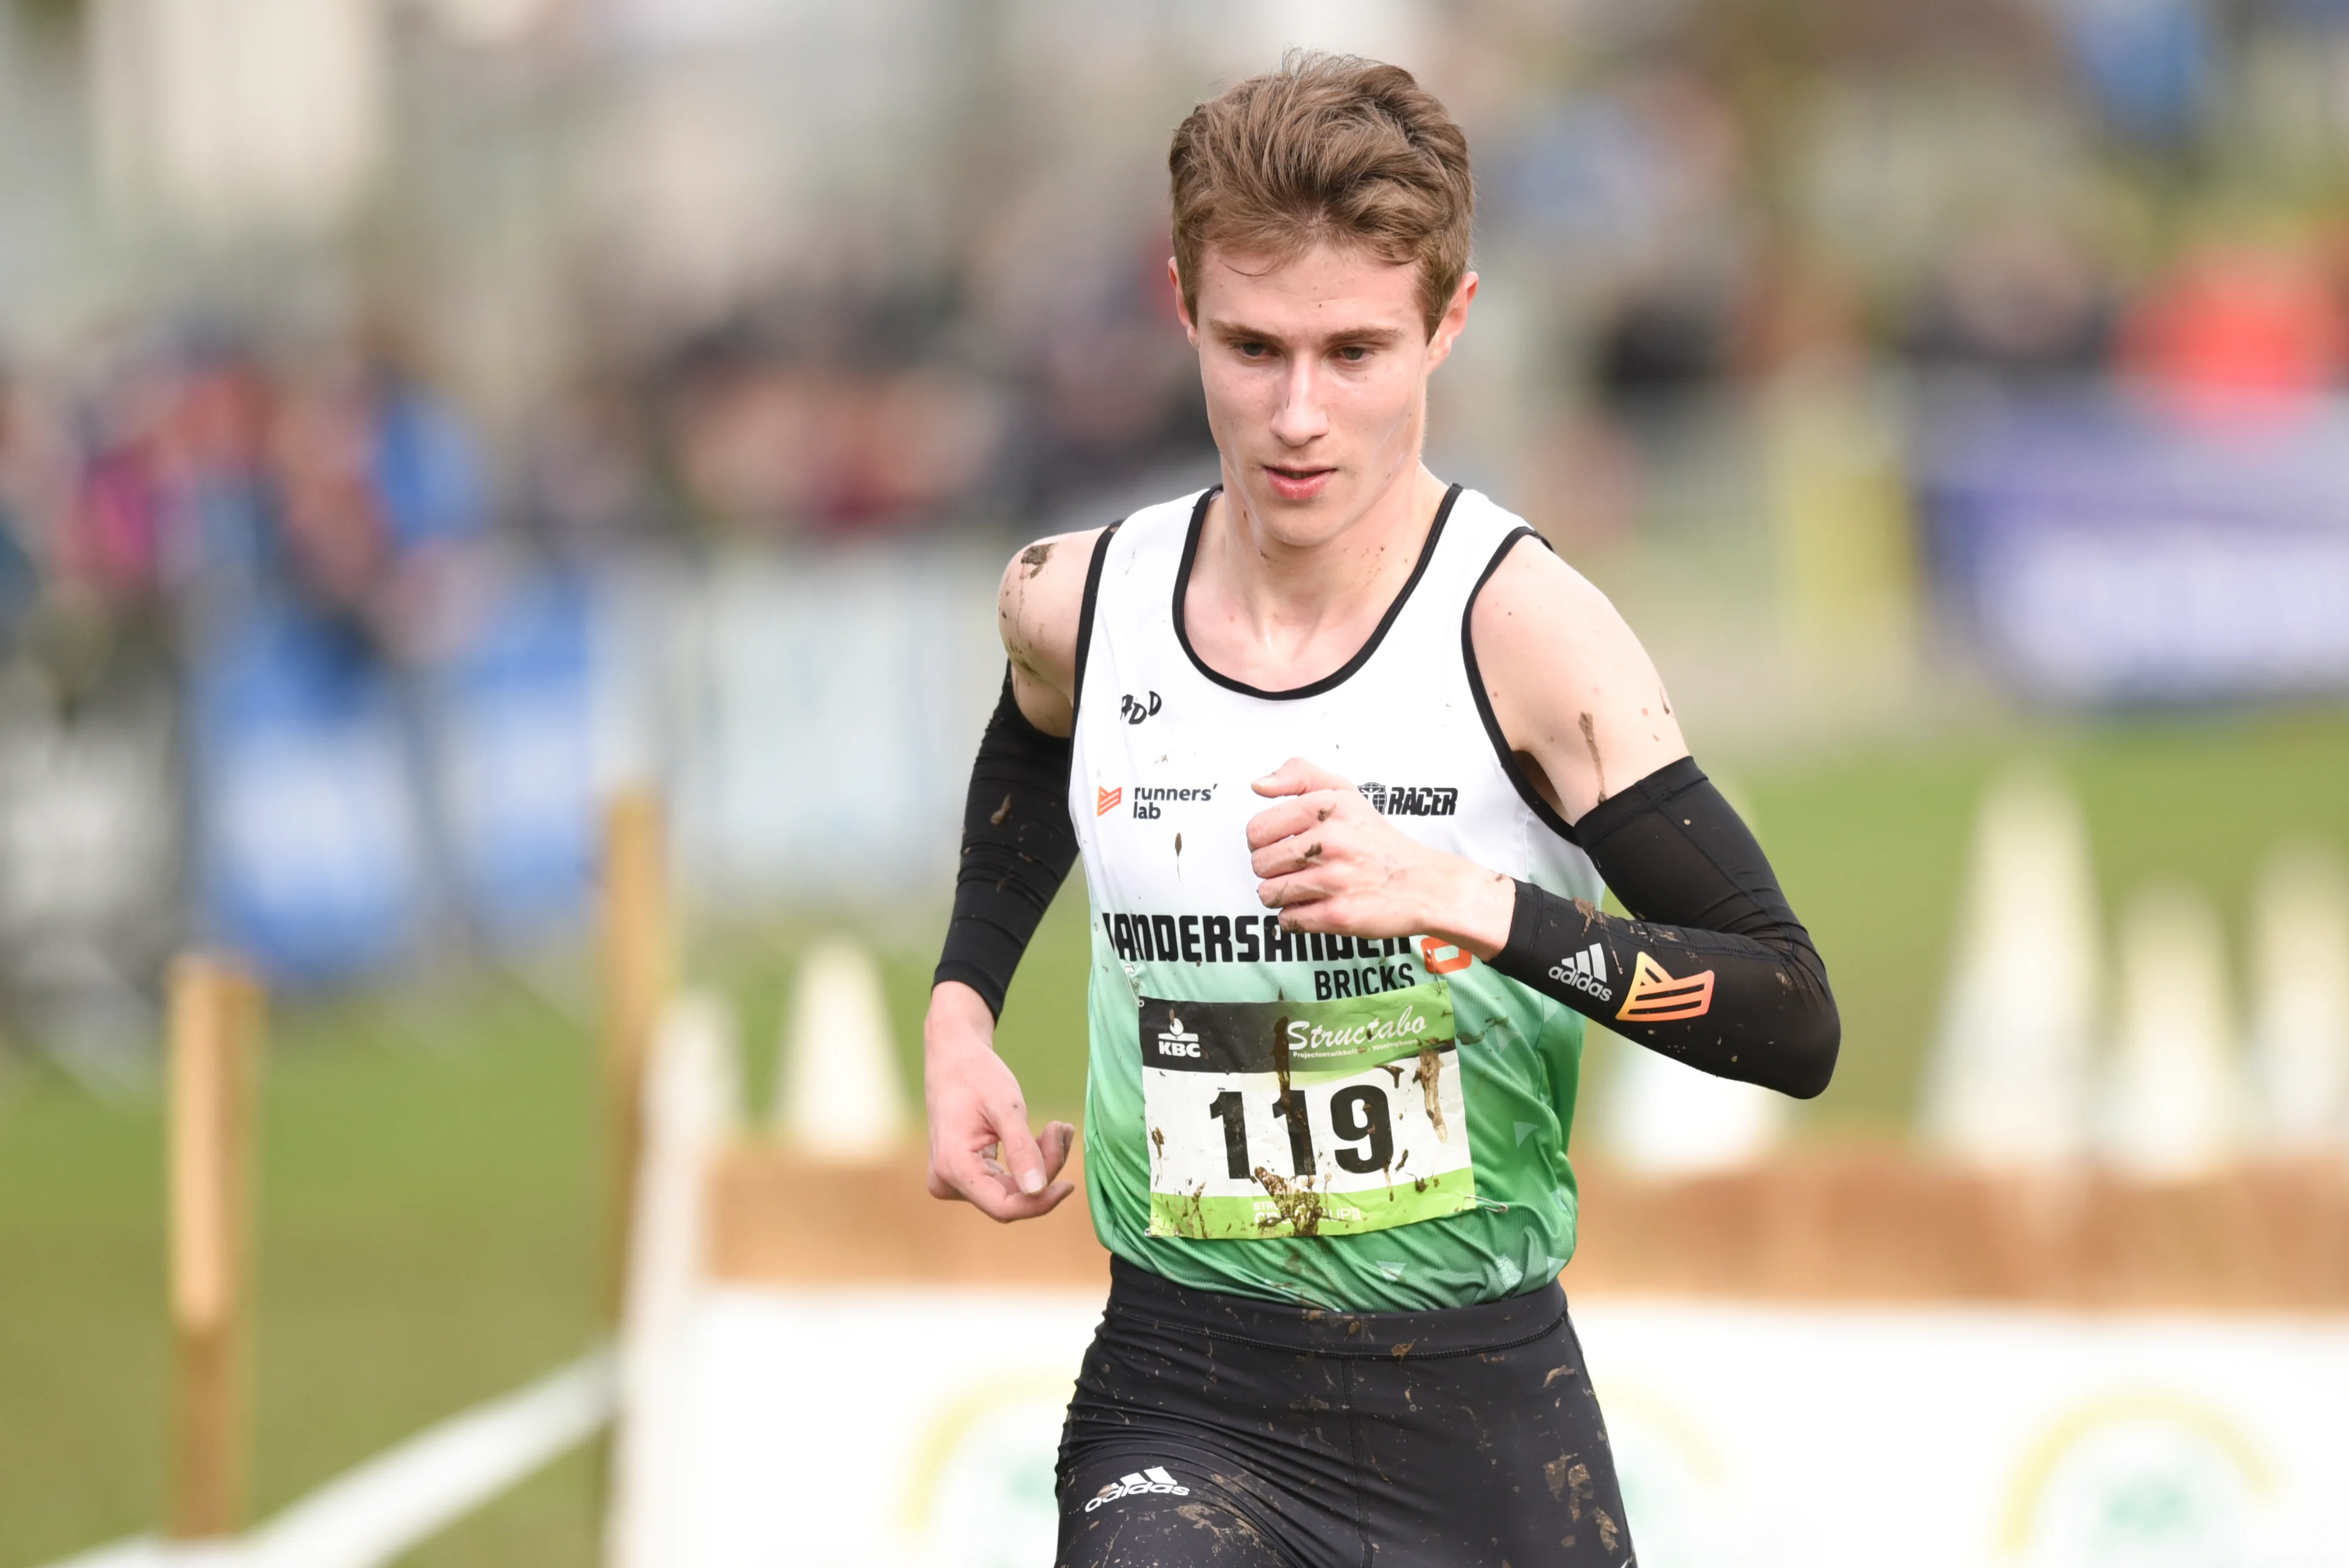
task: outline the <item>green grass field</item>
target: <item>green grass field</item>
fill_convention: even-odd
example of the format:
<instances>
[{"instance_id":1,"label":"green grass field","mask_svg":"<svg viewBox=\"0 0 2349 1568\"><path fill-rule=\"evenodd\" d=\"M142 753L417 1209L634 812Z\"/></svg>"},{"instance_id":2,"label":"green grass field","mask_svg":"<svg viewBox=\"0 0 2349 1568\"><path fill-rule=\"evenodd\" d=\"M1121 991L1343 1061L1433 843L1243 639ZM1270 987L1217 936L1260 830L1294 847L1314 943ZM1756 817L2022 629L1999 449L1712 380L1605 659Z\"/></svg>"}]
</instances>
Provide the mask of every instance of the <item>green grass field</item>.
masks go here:
<instances>
[{"instance_id":1,"label":"green grass field","mask_svg":"<svg viewBox=\"0 0 2349 1568\"><path fill-rule=\"evenodd\" d=\"M266 1086L254 1506L263 1515L395 1440L561 1363L595 1340L598 1267L589 976L576 960L432 987L280 1006L274 1021ZM2212 896L2238 940L2258 862L2282 837L2313 834L2349 849L2349 716L2304 712L2007 732L1993 739L1847 753L1737 771L1766 845L1828 960L1847 1021L1844 1064L1832 1091L1805 1112L1814 1136L1891 1136L1905 1125L1935 1012L1973 809L1985 778L2017 755L2052 763L2085 800L2108 909L2151 878L2179 877ZM155 1524L162 1503L165 1386L160 1107L151 1093L101 1100L53 1069L0 1056L0 1568L25 1568ZM1075 888L1056 909L1013 993L1001 1040L1040 1115L1074 1113L1082 1091L1083 898ZM595 1508L593 1468L582 1455L564 1460L414 1555L419 1568L554 1568L592 1561ZM737 1002L757 1096L766 1085L796 957L818 923L783 919L699 936L688 968ZM908 1085L918 1085L918 1025L937 924L899 912L865 923L881 948Z\"/></svg>"}]
</instances>

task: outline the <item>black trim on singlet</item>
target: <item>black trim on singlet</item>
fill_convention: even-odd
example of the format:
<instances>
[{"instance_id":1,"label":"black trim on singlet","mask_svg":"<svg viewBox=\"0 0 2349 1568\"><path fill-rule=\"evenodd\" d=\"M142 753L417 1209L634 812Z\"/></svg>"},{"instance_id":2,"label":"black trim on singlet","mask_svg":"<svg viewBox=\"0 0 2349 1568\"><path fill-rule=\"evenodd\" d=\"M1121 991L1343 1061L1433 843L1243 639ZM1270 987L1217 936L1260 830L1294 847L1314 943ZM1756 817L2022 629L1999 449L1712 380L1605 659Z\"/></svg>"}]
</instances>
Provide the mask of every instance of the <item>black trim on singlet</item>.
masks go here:
<instances>
[{"instance_id":1,"label":"black trim on singlet","mask_svg":"<svg viewBox=\"0 0 2349 1568\"><path fill-rule=\"evenodd\" d=\"M1200 659L1188 637L1185 612L1187 587L1207 509L1222 487L1217 485L1204 493L1193 510L1174 587L1172 611L1174 631L1181 647L1197 671L1218 686L1247 695L1269 701L1288 701L1319 695L1337 687L1360 670L1376 651L1426 571L1453 506L1464 487L1457 482L1448 488L1426 535L1421 555L1411 574L1362 647L1339 670L1307 685L1278 691L1267 691L1217 672Z\"/></svg>"},{"instance_id":2,"label":"black trim on singlet","mask_svg":"<svg viewBox=\"0 0 2349 1568\"><path fill-rule=\"evenodd\" d=\"M1496 719L1483 680L1473 641L1473 618L1475 606L1487 581L1521 540L1531 536L1548 547L1547 541L1530 526L1519 526L1506 537L1472 588L1464 609L1461 638L1465 670L1476 709L1504 773L1537 819L1569 844L1579 844L1573 828L1538 792L1524 772Z\"/></svg>"},{"instance_id":3,"label":"black trim on singlet","mask_svg":"<svg viewBox=\"0 0 2349 1568\"><path fill-rule=\"evenodd\" d=\"M1110 542L1125 519L1122 518L1105 526L1098 535L1091 556L1081 597L1071 697L1072 733L1075 716L1081 706L1099 588Z\"/></svg>"}]
</instances>

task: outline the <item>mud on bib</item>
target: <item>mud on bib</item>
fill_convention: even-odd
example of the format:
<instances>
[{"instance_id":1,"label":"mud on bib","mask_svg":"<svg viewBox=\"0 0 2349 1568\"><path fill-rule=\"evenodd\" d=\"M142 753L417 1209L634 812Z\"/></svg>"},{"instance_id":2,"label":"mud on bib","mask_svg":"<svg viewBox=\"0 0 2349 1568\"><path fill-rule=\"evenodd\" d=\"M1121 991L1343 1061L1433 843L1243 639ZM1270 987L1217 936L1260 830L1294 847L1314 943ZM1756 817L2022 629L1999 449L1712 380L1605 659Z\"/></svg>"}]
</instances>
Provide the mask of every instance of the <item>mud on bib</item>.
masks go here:
<instances>
[{"instance_id":1,"label":"mud on bib","mask_svg":"<svg viewBox=\"0 0 2349 1568\"><path fill-rule=\"evenodd\" d=\"M1370 1232L1475 1209L1475 1181L1448 982L1435 980L1378 995L1326 1002L1211 1002L1141 999L1140 1040L1151 1176L1151 1236L1232 1240Z\"/></svg>"}]
</instances>

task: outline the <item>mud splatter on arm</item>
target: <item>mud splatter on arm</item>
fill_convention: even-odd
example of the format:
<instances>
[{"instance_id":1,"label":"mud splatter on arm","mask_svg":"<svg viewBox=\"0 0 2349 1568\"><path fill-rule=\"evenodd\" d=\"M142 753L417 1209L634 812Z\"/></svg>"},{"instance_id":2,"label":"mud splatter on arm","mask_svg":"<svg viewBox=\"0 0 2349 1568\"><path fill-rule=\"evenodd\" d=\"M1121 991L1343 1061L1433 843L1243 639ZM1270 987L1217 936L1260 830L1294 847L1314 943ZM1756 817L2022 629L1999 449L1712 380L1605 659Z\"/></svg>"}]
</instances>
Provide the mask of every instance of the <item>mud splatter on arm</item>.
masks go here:
<instances>
[{"instance_id":1,"label":"mud splatter on arm","mask_svg":"<svg viewBox=\"0 0 2349 1568\"><path fill-rule=\"evenodd\" d=\"M1584 710L1579 715L1578 726L1590 759L1596 781L1597 801L1603 802L1609 798L1603 760L1596 736L1596 726L1593 713Z\"/></svg>"}]
</instances>

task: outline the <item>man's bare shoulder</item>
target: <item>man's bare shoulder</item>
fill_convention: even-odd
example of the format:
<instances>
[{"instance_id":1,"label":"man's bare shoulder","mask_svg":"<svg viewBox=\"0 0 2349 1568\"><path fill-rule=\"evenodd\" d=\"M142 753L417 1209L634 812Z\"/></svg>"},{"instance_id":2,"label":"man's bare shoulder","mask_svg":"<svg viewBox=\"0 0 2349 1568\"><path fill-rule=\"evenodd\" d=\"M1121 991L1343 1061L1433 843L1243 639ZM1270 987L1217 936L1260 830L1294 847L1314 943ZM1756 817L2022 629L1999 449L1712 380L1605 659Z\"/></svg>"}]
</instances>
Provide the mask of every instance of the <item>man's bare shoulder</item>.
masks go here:
<instances>
[{"instance_id":1,"label":"man's bare shoulder","mask_svg":"<svg viewBox=\"0 0 2349 1568\"><path fill-rule=\"evenodd\" d=\"M1574 567L1535 539L1527 538L1509 552L1486 583L1474 607L1470 630L1485 693L1511 748L1536 760L1555 793L1555 803L1570 821L1628 784L1688 753L1661 680L1646 650L1608 597Z\"/></svg>"},{"instance_id":2,"label":"man's bare shoulder","mask_svg":"<svg viewBox=\"0 0 2349 1568\"><path fill-rule=\"evenodd\" d=\"M1034 722L1052 732L1066 732L1072 713L1075 661L1085 582L1094 547L1103 530L1095 528L1050 536L1024 546L1008 563L999 588L999 628L1012 666L1021 706Z\"/></svg>"},{"instance_id":3,"label":"man's bare shoulder","mask_svg":"<svg viewBox=\"0 0 2349 1568\"><path fill-rule=\"evenodd\" d=\"M1553 632L1579 628L1586 630L1601 613L1621 623L1611 604L1598 587L1537 536L1523 535L1493 571L1477 600L1476 614L1480 623L1490 615L1498 618L1494 631L1504 635L1516 628L1531 629L1546 627Z\"/></svg>"}]
</instances>

